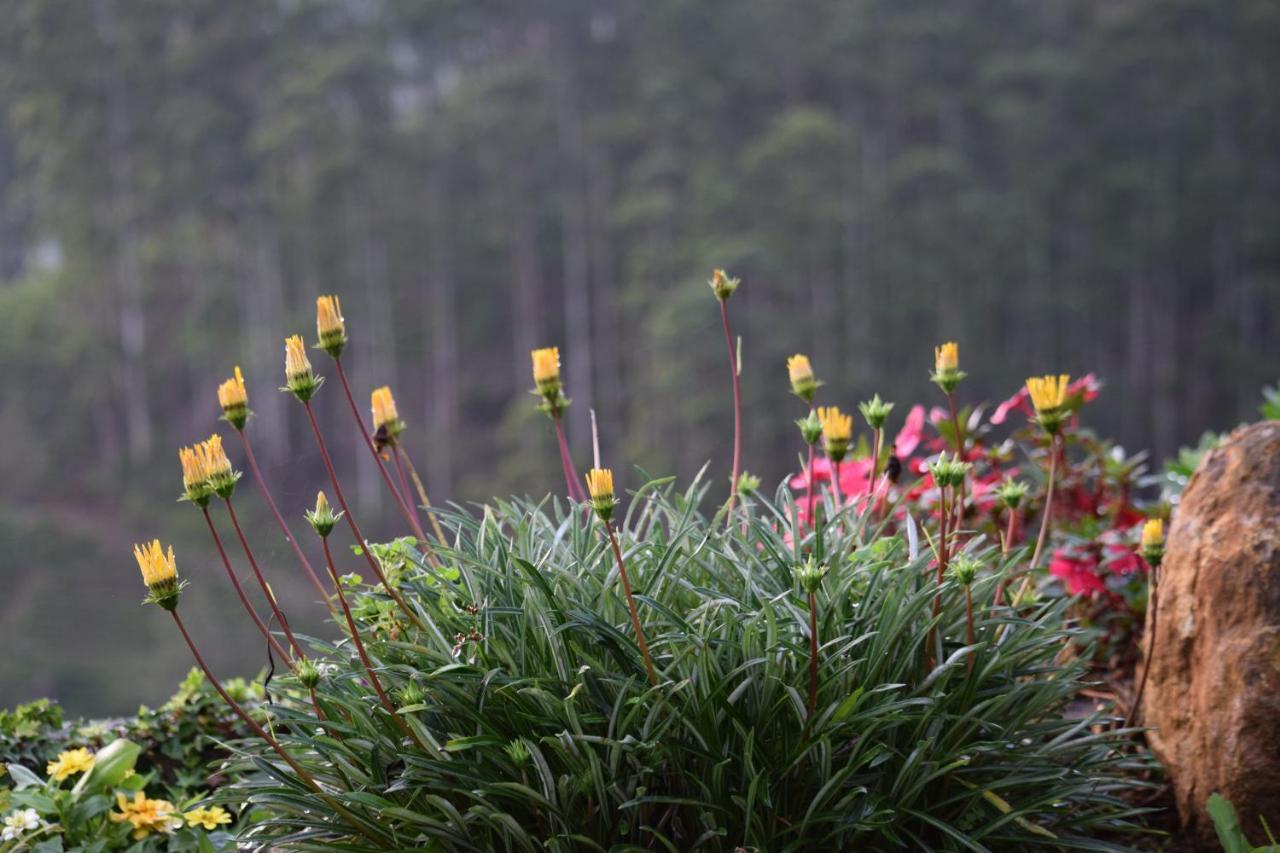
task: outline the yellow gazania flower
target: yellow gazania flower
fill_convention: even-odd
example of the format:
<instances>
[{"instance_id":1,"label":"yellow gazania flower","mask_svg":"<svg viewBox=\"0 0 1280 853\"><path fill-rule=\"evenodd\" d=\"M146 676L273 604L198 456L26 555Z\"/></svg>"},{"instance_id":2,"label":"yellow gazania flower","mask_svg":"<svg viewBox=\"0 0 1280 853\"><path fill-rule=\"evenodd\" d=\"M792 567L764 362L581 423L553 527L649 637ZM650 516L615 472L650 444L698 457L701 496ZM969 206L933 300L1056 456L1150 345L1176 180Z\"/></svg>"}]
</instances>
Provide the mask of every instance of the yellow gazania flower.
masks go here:
<instances>
[{"instance_id":1,"label":"yellow gazania flower","mask_svg":"<svg viewBox=\"0 0 1280 853\"><path fill-rule=\"evenodd\" d=\"M207 468L207 459L200 445L192 447L183 447L178 450L182 469L183 483L186 498L202 506L206 504L211 493L208 483L210 473Z\"/></svg>"},{"instance_id":2,"label":"yellow gazania flower","mask_svg":"<svg viewBox=\"0 0 1280 853\"><path fill-rule=\"evenodd\" d=\"M317 297L317 330L320 347L324 349L332 356L337 357L347 341L344 319L342 315L338 297L331 295Z\"/></svg>"},{"instance_id":3,"label":"yellow gazania flower","mask_svg":"<svg viewBox=\"0 0 1280 853\"><path fill-rule=\"evenodd\" d=\"M291 381L297 378L311 375L313 371L312 366L307 355L305 345L300 335L293 335L286 339L285 343L286 349L286 378Z\"/></svg>"},{"instance_id":4,"label":"yellow gazania flower","mask_svg":"<svg viewBox=\"0 0 1280 853\"><path fill-rule=\"evenodd\" d=\"M822 425L825 453L835 462L841 461L848 452L852 434L852 416L842 413L838 407L818 407L817 412L818 418Z\"/></svg>"},{"instance_id":5,"label":"yellow gazania flower","mask_svg":"<svg viewBox=\"0 0 1280 853\"><path fill-rule=\"evenodd\" d=\"M225 499L230 497L240 476L233 468L223 446L221 436L215 434L198 446L197 453L202 456L208 485L216 494Z\"/></svg>"},{"instance_id":6,"label":"yellow gazania flower","mask_svg":"<svg viewBox=\"0 0 1280 853\"><path fill-rule=\"evenodd\" d=\"M203 808L198 808L184 814L188 827L201 827L207 831L213 831L219 826L228 824L232 821L230 814L220 806L212 806Z\"/></svg>"},{"instance_id":7,"label":"yellow gazania flower","mask_svg":"<svg viewBox=\"0 0 1280 853\"><path fill-rule=\"evenodd\" d=\"M55 760L48 762L46 769L46 773L57 782L61 782L70 776L88 771L94 764L94 755L86 748L79 748L61 752Z\"/></svg>"},{"instance_id":8,"label":"yellow gazania flower","mask_svg":"<svg viewBox=\"0 0 1280 853\"><path fill-rule=\"evenodd\" d=\"M1069 375L1063 374L1056 376L1048 375L1041 377L1033 377L1027 379L1026 385L1034 407L1038 413L1051 412L1059 409L1065 404L1069 380Z\"/></svg>"},{"instance_id":9,"label":"yellow gazania flower","mask_svg":"<svg viewBox=\"0 0 1280 853\"><path fill-rule=\"evenodd\" d=\"M803 354L796 354L788 358L787 365L789 377L793 392L807 402L811 403L815 392L820 383L816 380L808 357Z\"/></svg>"},{"instance_id":10,"label":"yellow gazania flower","mask_svg":"<svg viewBox=\"0 0 1280 853\"><path fill-rule=\"evenodd\" d=\"M835 440L850 441L852 433L852 416L842 413L838 407L819 407L817 411L818 417L822 424L824 436L829 440Z\"/></svg>"},{"instance_id":11,"label":"yellow gazania flower","mask_svg":"<svg viewBox=\"0 0 1280 853\"><path fill-rule=\"evenodd\" d=\"M286 357L285 361L286 383L286 390L290 391L301 401L305 403L311 399L320 384L321 380L315 377L312 366L307 355L305 345L300 335L293 335L285 340Z\"/></svg>"},{"instance_id":12,"label":"yellow gazania flower","mask_svg":"<svg viewBox=\"0 0 1280 853\"><path fill-rule=\"evenodd\" d=\"M1141 546L1144 550L1156 547L1162 547L1164 543L1164 523L1162 519L1150 519L1145 522L1141 532Z\"/></svg>"},{"instance_id":13,"label":"yellow gazania flower","mask_svg":"<svg viewBox=\"0 0 1280 853\"><path fill-rule=\"evenodd\" d=\"M233 377L220 384L217 390L218 399L226 420L237 429L242 429L248 417L247 394L243 377L240 366L236 366Z\"/></svg>"},{"instance_id":14,"label":"yellow gazania flower","mask_svg":"<svg viewBox=\"0 0 1280 853\"><path fill-rule=\"evenodd\" d=\"M954 342L947 342L935 348L935 370L941 374L957 370L959 366L958 344Z\"/></svg>"},{"instance_id":15,"label":"yellow gazania flower","mask_svg":"<svg viewBox=\"0 0 1280 853\"><path fill-rule=\"evenodd\" d=\"M395 400L389 387L384 386L373 391L371 395L371 405L375 430L385 428L387 432L393 436L403 431L404 424L399 417Z\"/></svg>"},{"instance_id":16,"label":"yellow gazania flower","mask_svg":"<svg viewBox=\"0 0 1280 853\"><path fill-rule=\"evenodd\" d=\"M181 827L183 822L172 804L165 800L147 798L143 791L137 791L132 801L128 800L123 793L117 792L117 806L119 811L109 813L110 820L117 823L128 821L133 828L131 835L134 840L142 840L153 832L170 833Z\"/></svg>"},{"instance_id":17,"label":"yellow gazania flower","mask_svg":"<svg viewBox=\"0 0 1280 853\"><path fill-rule=\"evenodd\" d=\"M593 507L603 520L608 520L617 502L614 493L613 477L611 469L602 469L592 468L585 476L588 491Z\"/></svg>"},{"instance_id":18,"label":"yellow gazania flower","mask_svg":"<svg viewBox=\"0 0 1280 853\"><path fill-rule=\"evenodd\" d=\"M160 541L156 539L149 543L134 546L134 554L140 568L145 584L151 588L175 581L177 576L176 563L172 546L169 547L167 553L163 550Z\"/></svg>"},{"instance_id":19,"label":"yellow gazania flower","mask_svg":"<svg viewBox=\"0 0 1280 853\"><path fill-rule=\"evenodd\" d=\"M532 369L533 377L540 390L549 383L558 383L560 376L560 355L557 346L531 350Z\"/></svg>"}]
</instances>

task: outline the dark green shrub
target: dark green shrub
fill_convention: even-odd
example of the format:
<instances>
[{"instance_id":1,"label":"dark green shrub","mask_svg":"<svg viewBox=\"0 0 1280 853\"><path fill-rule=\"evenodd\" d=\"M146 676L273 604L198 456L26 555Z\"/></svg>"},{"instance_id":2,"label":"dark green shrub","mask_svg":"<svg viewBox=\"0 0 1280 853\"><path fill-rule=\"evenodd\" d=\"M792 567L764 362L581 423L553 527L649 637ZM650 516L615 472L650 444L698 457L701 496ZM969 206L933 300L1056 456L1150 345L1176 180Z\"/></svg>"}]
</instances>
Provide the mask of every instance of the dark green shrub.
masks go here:
<instances>
[{"instance_id":1,"label":"dark green shrub","mask_svg":"<svg viewBox=\"0 0 1280 853\"><path fill-rule=\"evenodd\" d=\"M245 747L258 754L231 763L244 779L222 792L226 800L254 802L270 816L248 832L254 842L324 849L556 850L1109 849L1101 840L1135 829L1126 795L1135 785L1123 733L1102 716L1072 717L1067 708L1084 684L1083 664L1059 659L1072 630L1062 627L1066 599L1015 610L991 605L997 581L1027 556L1016 552L1007 560L977 540L967 550L983 567L973 586L976 643L966 646L964 593L952 579L936 587L927 536L909 523L902 533L877 535L850 511L815 532L799 533L785 489L772 502L754 497L731 522L699 512L703 486L678 493L669 481L654 481L636 491L617 527L660 682L649 686L618 584L618 571L595 518L556 502L499 501L474 514L445 513L453 547L435 549L441 568L412 556L389 572L426 627L415 630L377 589L348 584L376 670L420 746L405 736L377 700L349 641L312 644L329 663L319 691L328 722L321 726L303 705L276 708L276 736L358 820L343 822L256 741ZM808 715L809 613L792 570L809 555L830 568L816 594L819 655L817 713Z\"/></svg>"}]
</instances>

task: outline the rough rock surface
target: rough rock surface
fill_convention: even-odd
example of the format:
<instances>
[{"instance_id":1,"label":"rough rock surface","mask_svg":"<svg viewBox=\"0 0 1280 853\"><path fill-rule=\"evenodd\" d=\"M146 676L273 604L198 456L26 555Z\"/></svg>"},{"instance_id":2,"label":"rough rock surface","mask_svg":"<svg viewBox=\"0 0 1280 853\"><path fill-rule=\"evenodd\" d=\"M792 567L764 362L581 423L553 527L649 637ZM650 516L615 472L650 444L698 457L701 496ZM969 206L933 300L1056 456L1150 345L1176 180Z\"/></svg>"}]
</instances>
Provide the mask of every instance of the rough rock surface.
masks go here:
<instances>
[{"instance_id":1,"label":"rough rock surface","mask_svg":"<svg viewBox=\"0 0 1280 853\"><path fill-rule=\"evenodd\" d=\"M1260 844L1265 839L1257 816L1265 816L1273 829L1280 826L1280 422L1271 421L1240 428L1204 458L1185 491L1168 536L1166 554L1159 581L1158 616L1144 714L1152 746L1171 776L1182 822L1207 850L1219 850L1204 805L1215 790L1234 804L1251 839Z\"/></svg>"}]
</instances>

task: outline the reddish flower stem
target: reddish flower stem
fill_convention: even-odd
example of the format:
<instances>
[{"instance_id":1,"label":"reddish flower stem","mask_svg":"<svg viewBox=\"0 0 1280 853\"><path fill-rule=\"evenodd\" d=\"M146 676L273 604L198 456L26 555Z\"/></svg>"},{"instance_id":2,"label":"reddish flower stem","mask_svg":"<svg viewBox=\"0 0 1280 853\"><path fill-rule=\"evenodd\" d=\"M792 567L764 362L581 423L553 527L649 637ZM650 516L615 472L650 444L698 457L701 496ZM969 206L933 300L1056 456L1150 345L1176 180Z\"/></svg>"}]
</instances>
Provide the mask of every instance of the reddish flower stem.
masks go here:
<instances>
[{"instance_id":1,"label":"reddish flower stem","mask_svg":"<svg viewBox=\"0 0 1280 853\"><path fill-rule=\"evenodd\" d=\"M237 594L242 605L273 650L292 667L292 659L271 633L249 602L241 584L236 575L230 563L220 538L213 524L207 507L200 507L214 541L227 574Z\"/></svg>"},{"instance_id":2,"label":"reddish flower stem","mask_svg":"<svg viewBox=\"0 0 1280 853\"><path fill-rule=\"evenodd\" d=\"M393 441L389 446L392 453L392 457L404 503L410 507L416 527L421 530L421 520L418 506L414 499L401 461L401 457L397 450L397 443Z\"/></svg>"},{"instance_id":3,"label":"reddish flower stem","mask_svg":"<svg viewBox=\"0 0 1280 853\"><path fill-rule=\"evenodd\" d=\"M356 542L375 576L411 622L421 630L425 627L400 594L388 581L372 554L369 544L362 534L350 510L339 482L325 442L311 404L307 401L304 406L326 469L341 509Z\"/></svg>"},{"instance_id":4,"label":"reddish flower stem","mask_svg":"<svg viewBox=\"0 0 1280 853\"><path fill-rule=\"evenodd\" d=\"M879 466L879 460L882 452L883 432L883 428L877 428L874 435L873 444L872 466L868 482L867 495L867 512L872 507L876 490L876 480L878 476Z\"/></svg>"},{"instance_id":5,"label":"reddish flower stem","mask_svg":"<svg viewBox=\"0 0 1280 853\"><path fill-rule=\"evenodd\" d=\"M335 357L334 361L347 400L353 415L357 423L365 445L375 460L383 480L412 531L425 546L426 536L415 516L406 505L399 491L392 481L380 454L376 448L364 423L358 407L351 392L348 380L340 357Z\"/></svg>"},{"instance_id":6,"label":"reddish flower stem","mask_svg":"<svg viewBox=\"0 0 1280 853\"><path fill-rule=\"evenodd\" d=\"M176 609L169 611L202 672L224 701L252 732L268 744L306 785L328 806L338 814L356 831L385 849L386 844L362 828L358 819L340 803L325 793L310 773L304 768L255 720L228 693L211 671L188 632Z\"/></svg>"},{"instance_id":7,"label":"reddish flower stem","mask_svg":"<svg viewBox=\"0 0 1280 853\"><path fill-rule=\"evenodd\" d=\"M233 525L252 570L268 602L269 606L283 629L288 640L298 659L305 659L305 655L292 632L287 619L279 606L271 590L264 577L240 525L231 501L228 497L224 502Z\"/></svg>"},{"instance_id":8,"label":"reddish flower stem","mask_svg":"<svg viewBox=\"0 0 1280 853\"><path fill-rule=\"evenodd\" d=\"M562 420L559 414L553 414L552 418L557 438L561 463L567 486L570 500L581 502L585 501L586 497L583 487L578 480L578 476L569 451Z\"/></svg>"},{"instance_id":9,"label":"reddish flower stem","mask_svg":"<svg viewBox=\"0 0 1280 853\"><path fill-rule=\"evenodd\" d=\"M1030 562L1024 572L1026 576L1021 584L1015 597L1015 601L1020 598L1030 585L1032 578L1031 574L1037 566L1045 544L1050 526L1054 497L1058 457L1058 434L1054 433L1051 437L1050 444L1050 462L1047 485L1047 493L1040 530L1037 538L1037 542Z\"/></svg>"},{"instance_id":10,"label":"reddish flower stem","mask_svg":"<svg viewBox=\"0 0 1280 853\"><path fill-rule=\"evenodd\" d=\"M399 729L417 744L419 748L425 751L425 747L416 734L401 717L387 695L367 653L357 626L352 615L339 578L337 574L328 544L327 537L321 537L327 569L330 576L354 644L358 652L359 658L382 705Z\"/></svg>"},{"instance_id":11,"label":"reddish flower stem","mask_svg":"<svg viewBox=\"0 0 1280 853\"><path fill-rule=\"evenodd\" d=\"M428 516L438 541L443 544L446 540L436 513L431 509L432 505L424 486L401 440L397 439L394 449L407 468L423 507L427 510Z\"/></svg>"},{"instance_id":12,"label":"reddish flower stem","mask_svg":"<svg viewBox=\"0 0 1280 853\"><path fill-rule=\"evenodd\" d=\"M656 672L639 618L631 587L618 541L610 521L606 519L604 525L619 569L620 577L622 583L638 645L641 651L651 685L656 686L658 682Z\"/></svg>"},{"instance_id":13,"label":"reddish flower stem","mask_svg":"<svg viewBox=\"0 0 1280 853\"><path fill-rule=\"evenodd\" d=\"M251 471L261 493L278 525L323 601L327 601L327 595L316 573L288 527L269 491L260 470L247 435L243 429L237 429Z\"/></svg>"},{"instance_id":14,"label":"reddish flower stem","mask_svg":"<svg viewBox=\"0 0 1280 853\"><path fill-rule=\"evenodd\" d=\"M1134 699L1125 720L1125 728L1129 727L1137 721L1144 692L1153 657L1157 635L1158 600L1158 583L1159 565L1151 570L1150 580L1151 625L1147 650L1144 656L1142 673Z\"/></svg>"},{"instance_id":15,"label":"reddish flower stem","mask_svg":"<svg viewBox=\"0 0 1280 853\"><path fill-rule=\"evenodd\" d=\"M809 684L808 709L811 718L816 712L818 685L818 654L819 646L817 630L817 609L815 593L811 592L808 594L810 639Z\"/></svg>"},{"instance_id":16,"label":"reddish flower stem","mask_svg":"<svg viewBox=\"0 0 1280 853\"><path fill-rule=\"evenodd\" d=\"M733 342L727 310L727 299L719 299L721 317L727 345L731 373L734 413L734 439L730 497L728 507L728 514L732 514L737 498L741 451L742 427L742 409L738 360Z\"/></svg>"}]
</instances>

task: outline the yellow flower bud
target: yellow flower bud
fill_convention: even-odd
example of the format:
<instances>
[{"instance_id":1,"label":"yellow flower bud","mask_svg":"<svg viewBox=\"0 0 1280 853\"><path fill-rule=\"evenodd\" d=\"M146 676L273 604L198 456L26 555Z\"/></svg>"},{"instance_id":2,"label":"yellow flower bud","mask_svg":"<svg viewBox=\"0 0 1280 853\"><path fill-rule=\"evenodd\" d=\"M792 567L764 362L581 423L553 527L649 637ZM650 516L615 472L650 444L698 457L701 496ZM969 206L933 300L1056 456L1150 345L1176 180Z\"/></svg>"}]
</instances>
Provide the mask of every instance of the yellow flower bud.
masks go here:
<instances>
[{"instance_id":1,"label":"yellow flower bud","mask_svg":"<svg viewBox=\"0 0 1280 853\"><path fill-rule=\"evenodd\" d=\"M401 433L405 425L398 415L397 407L391 391L387 385L373 391L371 395L371 406L375 430L380 431L384 430L388 434L393 437Z\"/></svg>"},{"instance_id":2,"label":"yellow flower bud","mask_svg":"<svg viewBox=\"0 0 1280 853\"><path fill-rule=\"evenodd\" d=\"M226 420L236 429L243 429L249 413L247 405L247 394L241 368L236 365L233 377L220 384L217 390L218 399Z\"/></svg>"},{"instance_id":3,"label":"yellow flower bud","mask_svg":"<svg viewBox=\"0 0 1280 853\"><path fill-rule=\"evenodd\" d=\"M206 457L199 444L195 447L183 447L178 451L183 474L184 498L202 507L207 505L212 494L212 489L209 483L209 474Z\"/></svg>"},{"instance_id":4,"label":"yellow flower bud","mask_svg":"<svg viewBox=\"0 0 1280 853\"><path fill-rule=\"evenodd\" d=\"M1037 414L1037 418L1043 428L1052 435L1058 432L1065 418L1064 406L1066 402L1070 376L1063 374L1055 377L1051 375L1028 378L1026 385L1030 397Z\"/></svg>"},{"instance_id":5,"label":"yellow flower bud","mask_svg":"<svg viewBox=\"0 0 1280 853\"><path fill-rule=\"evenodd\" d=\"M339 356L347 340L344 319L341 312L339 297L332 295L317 297L317 330L319 341L319 346L335 358Z\"/></svg>"},{"instance_id":6,"label":"yellow flower bud","mask_svg":"<svg viewBox=\"0 0 1280 853\"><path fill-rule=\"evenodd\" d=\"M571 401L563 395L560 377L560 355L557 347L547 347L531 351L532 371L536 387L535 393L543 398L540 408L554 418L559 416Z\"/></svg>"},{"instance_id":7,"label":"yellow flower bud","mask_svg":"<svg viewBox=\"0 0 1280 853\"><path fill-rule=\"evenodd\" d=\"M616 503L616 499L614 494L613 477L610 469L597 469L593 468L586 475L586 483L593 506L602 519L609 520Z\"/></svg>"},{"instance_id":8,"label":"yellow flower bud","mask_svg":"<svg viewBox=\"0 0 1280 853\"><path fill-rule=\"evenodd\" d=\"M954 342L947 342L935 348L935 368L939 373L957 370L959 366L958 348L958 344Z\"/></svg>"},{"instance_id":9,"label":"yellow flower bud","mask_svg":"<svg viewBox=\"0 0 1280 853\"><path fill-rule=\"evenodd\" d=\"M216 494L225 499L230 497L241 474L235 471L223 447L221 435L215 434L196 448L196 452L202 457L202 464L207 476L207 484Z\"/></svg>"},{"instance_id":10,"label":"yellow flower bud","mask_svg":"<svg viewBox=\"0 0 1280 853\"><path fill-rule=\"evenodd\" d=\"M794 393L811 404L814 394L821 383L816 380L808 356L801 354L796 354L788 358L787 365L790 382Z\"/></svg>"},{"instance_id":11,"label":"yellow flower bud","mask_svg":"<svg viewBox=\"0 0 1280 853\"><path fill-rule=\"evenodd\" d=\"M150 544L134 545L134 555L140 568L144 582L150 593L148 601L157 604L169 610L173 610L177 604L180 588L173 549L169 547L167 553L162 549L159 540L153 540Z\"/></svg>"},{"instance_id":12,"label":"yellow flower bud","mask_svg":"<svg viewBox=\"0 0 1280 853\"><path fill-rule=\"evenodd\" d=\"M1163 519L1148 519L1144 524L1141 532L1140 547L1141 554L1148 564L1154 567L1158 567L1162 561L1164 553L1164 524Z\"/></svg>"},{"instance_id":13,"label":"yellow flower bud","mask_svg":"<svg viewBox=\"0 0 1280 853\"><path fill-rule=\"evenodd\" d=\"M718 299L724 301L731 297L736 290L740 283L740 279L729 277L724 269L714 269L712 278L708 283L711 288Z\"/></svg>"},{"instance_id":14,"label":"yellow flower bud","mask_svg":"<svg viewBox=\"0 0 1280 853\"><path fill-rule=\"evenodd\" d=\"M286 386L283 390L291 391L301 401L308 402L322 382L314 374L313 369L306 352L306 348L300 335L293 335L285 340L286 357L285 362Z\"/></svg>"},{"instance_id":15,"label":"yellow flower bud","mask_svg":"<svg viewBox=\"0 0 1280 853\"><path fill-rule=\"evenodd\" d=\"M837 462L841 461L848 452L852 434L852 416L842 413L838 407L818 407L817 412L818 419L822 424L825 449L828 457Z\"/></svg>"}]
</instances>

